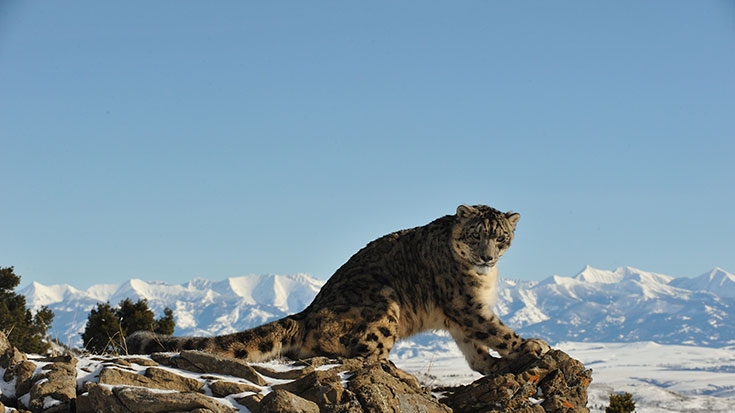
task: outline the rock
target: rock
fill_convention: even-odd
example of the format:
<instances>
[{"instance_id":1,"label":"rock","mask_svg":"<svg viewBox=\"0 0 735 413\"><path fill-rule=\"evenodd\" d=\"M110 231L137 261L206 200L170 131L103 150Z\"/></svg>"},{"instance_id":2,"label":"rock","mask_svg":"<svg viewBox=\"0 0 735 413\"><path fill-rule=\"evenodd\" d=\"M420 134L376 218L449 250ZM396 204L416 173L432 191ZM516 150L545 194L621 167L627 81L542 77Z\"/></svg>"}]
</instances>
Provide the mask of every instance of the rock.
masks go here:
<instances>
[{"instance_id":1,"label":"rock","mask_svg":"<svg viewBox=\"0 0 735 413\"><path fill-rule=\"evenodd\" d=\"M121 368L107 366L100 371L99 378L99 384L112 385L123 385L142 386L144 387L151 384L151 380L135 372L119 369Z\"/></svg>"},{"instance_id":2,"label":"rock","mask_svg":"<svg viewBox=\"0 0 735 413\"><path fill-rule=\"evenodd\" d=\"M445 413L450 411L447 407L442 405L427 392L419 386L416 379L389 363L366 363L356 360L340 360L343 364L324 370L316 370L290 383L273 385L273 390L284 391L316 403L322 411L357 412L367 411L374 412L408 412ZM346 389L344 383L348 383Z\"/></svg>"},{"instance_id":3,"label":"rock","mask_svg":"<svg viewBox=\"0 0 735 413\"><path fill-rule=\"evenodd\" d=\"M200 381L192 378L186 377L158 368L150 367L146 370L144 375L114 367L109 366L102 369L99 376L99 383L109 385L120 385L137 386L165 390L173 390L186 392L191 391L197 391L201 389L203 385Z\"/></svg>"},{"instance_id":4,"label":"rock","mask_svg":"<svg viewBox=\"0 0 735 413\"><path fill-rule=\"evenodd\" d=\"M237 383L223 380L220 380L209 383L209 387L215 397L225 397L233 394L237 394L246 392L250 392L257 393L261 391L261 388L251 385L243 383Z\"/></svg>"},{"instance_id":5,"label":"rock","mask_svg":"<svg viewBox=\"0 0 735 413\"><path fill-rule=\"evenodd\" d=\"M211 398L198 393L190 392L163 392L140 387L116 386L112 387L103 385L94 384L89 387L88 396L89 400L84 402L84 406L90 406L92 410L77 410L78 413L94 412L101 413L156 413L179 412L199 412L236 413L236 410Z\"/></svg>"},{"instance_id":6,"label":"rock","mask_svg":"<svg viewBox=\"0 0 735 413\"><path fill-rule=\"evenodd\" d=\"M235 399L236 402L244 406L252 412L258 412L260 407L259 404L263 399L263 395L259 394L255 394L247 396L236 398Z\"/></svg>"},{"instance_id":7,"label":"rock","mask_svg":"<svg viewBox=\"0 0 735 413\"><path fill-rule=\"evenodd\" d=\"M69 354L64 354L64 355L41 358L37 361L45 363L52 363L45 366L42 370L65 370L69 374L76 374L76 369L77 359L73 355Z\"/></svg>"},{"instance_id":8,"label":"rock","mask_svg":"<svg viewBox=\"0 0 735 413\"><path fill-rule=\"evenodd\" d=\"M138 365L151 367L152 366L157 366L160 364L155 361L149 358L130 356L128 357L121 357L112 359L111 361L116 364L129 367L134 364L138 364Z\"/></svg>"},{"instance_id":9,"label":"rock","mask_svg":"<svg viewBox=\"0 0 735 413\"><path fill-rule=\"evenodd\" d=\"M34 382L30 390L30 396L29 407L33 413L47 413L68 412L72 410L76 399L76 369L77 359L70 355L66 355L53 358L47 358L42 360L52 362L42 368L43 372L33 379Z\"/></svg>"},{"instance_id":10,"label":"rock","mask_svg":"<svg viewBox=\"0 0 735 413\"><path fill-rule=\"evenodd\" d=\"M338 373L334 371L314 371L301 378L289 383L276 385L271 386L273 390L283 390L298 395L323 407L330 405L340 404L342 401L342 396L345 390L341 383L341 379Z\"/></svg>"},{"instance_id":11,"label":"rock","mask_svg":"<svg viewBox=\"0 0 735 413\"><path fill-rule=\"evenodd\" d=\"M522 360L507 366L506 372L486 376L466 386L438 389L446 393L441 401L453 409L455 413L484 412L503 412L510 411L528 413L534 412L545 413L577 413L588 412L586 390L591 381L591 370L586 370L581 363L558 350L551 350L540 359Z\"/></svg>"},{"instance_id":12,"label":"rock","mask_svg":"<svg viewBox=\"0 0 735 413\"><path fill-rule=\"evenodd\" d=\"M180 356L180 354L158 353L151 354L151 359L163 366L168 366L188 371L202 373L206 373L201 368L193 364Z\"/></svg>"},{"instance_id":13,"label":"rock","mask_svg":"<svg viewBox=\"0 0 735 413\"><path fill-rule=\"evenodd\" d=\"M258 374L256 370L247 363L241 360L221 356L201 351L185 350L178 355L168 356L164 353L155 353L151 356L155 361L161 364L200 373L204 373L228 375L246 379L257 385L262 386L267 384L264 378Z\"/></svg>"},{"instance_id":14,"label":"rock","mask_svg":"<svg viewBox=\"0 0 735 413\"><path fill-rule=\"evenodd\" d=\"M367 365L355 372L353 377L349 379L348 389L354 393L364 411L379 412L407 412L440 413L450 413L451 409L435 400L429 392L419 387L417 380L406 380L404 377L409 375L389 363L382 363L373 365Z\"/></svg>"},{"instance_id":15,"label":"rock","mask_svg":"<svg viewBox=\"0 0 735 413\"><path fill-rule=\"evenodd\" d=\"M259 405L258 413L281 413L285 412L294 413L319 413L321 408L315 403L295 395L294 394L284 390L274 390L263 398Z\"/></svg>"},{"instance_id":16,"label":"rock","mask_svg":"<svg viewBox=\"0 0 735 413\"><path fill-rule=\"evenodd\" d=\"M223 413L235 413L238 411L233 408L225 405L199 393L160 392L138 387L131 387L120 386L114 387L112 391L120 402L132 412L139 413L189 412L196 409L206 409L212 412Z\"/></svg>"},{"instance_id":17,"label":"rock","mask_svg":"<svg viewBox=\"0 0 735 413\"><path fill-rule=\"evenodd\" d=\"M92 402L90 398L88 393L82 395L78 395L76 399L76 413L95 413L95 409L93 407Z\"/></svg>"},{"instance_id":18,"label":"rock","mask_svg":"<svg viewBox=\"0 0 735 413\"><path fill-rule=\"evenodd\" d=\"M282 371L277 371L273 369L262 366L256 365L251 366L260 374L267 377L272 378L284 380L301 378L315 370L313 366L307 366L303 368L299 369L288 370Z\"/></svg>"},{"instance_id":19,"label":"rock","mask_svg":"<svg viewBox=\"0 0 735 413\"><path fill-rule=\"evenodd\" d=\"M148 367L145 372L145 377L149 379L158 386L163 389L173 390L185 392L194 391L199 391L203 388L203 383L196 379L179 375L170 371L154 367Z\"/></svg>"},{"instance_id":20,"label":"rock","mask_svg":"<svg viewBox=\"0 0 735 413\"><path fill-rule=\"evenodd\" d=\"M128 408L124 406L114 394L110 386L99 385L95 383L91 383L88 390L89 406L90 404L93 409L85 412L79 411L76 413L133 413Z\"/></svg>"},{"instance_id":21,"label":"rock","mask_svg":"<svg viewBox=\"0 0 735 413\"><path fill-rule=\"evenodd\" d=\"M3 380L7 382L11 382L15 379L15 391L14 395L22 395L29 392L33 383L32 379L37 365L31 361L25 360L8 367L3 376Z\"/></svg>"}]
</instances>

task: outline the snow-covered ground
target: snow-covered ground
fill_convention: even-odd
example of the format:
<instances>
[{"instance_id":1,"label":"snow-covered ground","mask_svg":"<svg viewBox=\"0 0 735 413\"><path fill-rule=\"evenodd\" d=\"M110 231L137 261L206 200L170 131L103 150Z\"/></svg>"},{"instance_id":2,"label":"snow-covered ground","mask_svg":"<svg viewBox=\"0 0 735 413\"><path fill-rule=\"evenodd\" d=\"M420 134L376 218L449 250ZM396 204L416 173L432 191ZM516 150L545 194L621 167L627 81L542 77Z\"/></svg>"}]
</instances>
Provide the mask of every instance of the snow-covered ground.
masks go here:
<instances>
[{"instance_id":1,"label":"snow-covered ground","mask_svg":"<svg viewBox=\"0 0 735 413\"><path fill-rule=\"evenodd\" d=\"M604 412L604 407L608 405L610 393L627 392L633 394L638 413L689 412L735 412L735 347L714 348L674 345L662 345L651 342L621 343L591 343L563 342L554 346L583 362L585 366L593 370L593 382L588 390L589 406L592 412ZM399 343L392 356L394 363L405 370L417 375L427 384L436 385L467 384L481 376L468 367L461 353L451 340L437 344L423 345L419 343L407 341Z\"/></svg>"},{"instance_id":2,"label":"snow-covered ground","mask_svg":"<svg viewBox=\"0 0 735 413\"><path fill-rule=\"evenodd\" d=\"M681 412L735 412L735 347L714 348L674 345L661 345L650 342L632 343L559 343L558 347L581 361L589 368L593 369L593 383L589 388L590 407L606 406L610 392L628 392L633 394L638 413Z\"/></svg>"}]
</instances>

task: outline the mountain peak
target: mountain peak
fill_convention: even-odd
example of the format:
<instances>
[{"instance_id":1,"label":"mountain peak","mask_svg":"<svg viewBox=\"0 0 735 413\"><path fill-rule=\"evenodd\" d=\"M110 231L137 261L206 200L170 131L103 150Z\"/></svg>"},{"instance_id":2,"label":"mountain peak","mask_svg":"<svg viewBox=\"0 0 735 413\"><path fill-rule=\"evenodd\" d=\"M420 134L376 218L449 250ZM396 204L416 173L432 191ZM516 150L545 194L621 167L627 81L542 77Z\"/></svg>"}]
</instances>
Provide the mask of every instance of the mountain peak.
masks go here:
<instances>
[{"instance_id":1,"label":"mountain peak","mask_svg":"<svg viewBox=\"0 0 735 413\"><path fill-rule=\"evenodd\" d=\"M579 281L600 284L614 284L620 282L623 278L624 275L617 270L615 271L603 270L595 268L587 264L583 270L573 278Z\"/></svg>"},{"instance_id":2,"label":"mountain peak","mask_svg":"<svg viewBox=\"0 0 735 413\"><path fill-rule=\"evenodd\" d=\"M718 267L716 267L708 273L705 273L693 279L701 289L718 294L719 295L729 297L735 297L735 276Z\"/></svg>"},{"instance_id":3,"label":"mountain peak","mask_svg":"<svg viewBox=\"0 0 735 413\"><path fill-rule=\"evenodd\" d=\"M716 267L708 273L702 274L701 277L706 277L712 282L718 283L721 285L726 285L729 283L735 283L735 275L732 274L719 267Z\"/></svg>"},{"instance_id":4,"label":"mountain peak","mask_svg":"<svg viewBox=\"0 0 735 413\"><path fill-rule=\"evenodd\" d=\"M19 291L20 294L26 297L26 302L28 307L36 309L48 303L56 303L64 301L65 297L71 294L78 293L79 291L67 284L60 284L47 286L34 281L31 284Z\"/></svg>"},{"instance_id":5,"label":"mountain peak","mask_svg":"<svg viewBox=\"0 0 735 413\"><path fill-rule=\"evenodd\" d=\"M678 278L673 280L670 284L677 287L698 291L707 291L723 297L735 298L735 276L719 267L716 267L710 271L693 278Z\"/></svg>"},{"instance_id":6,"label":"mountain peak","mask_svg":"<svg viewBox=\"0 0 735 413\"><path fill-rule=\"evenodd\" d=\"M160 290L170 286L166 284L158 282L149 282L136 278L132 278L118 286L113 295L115 301L112 303L115 304L119 301L126 298L137 299L147 299L149 300L157 296Z\"/></svg>"},{"instance_id":7,"label":"mountain peak","mask_svg":"<svg viewBox=\"0 0 735 413\"><path fill-rule=\"evenodd\" d=\"M629 266L616 268L615 272L622 274L624 279L632 279L644 283L665 284L669 284L673 279L673 277L666 275L643 270Z\"/></svg>"}]
</instances>

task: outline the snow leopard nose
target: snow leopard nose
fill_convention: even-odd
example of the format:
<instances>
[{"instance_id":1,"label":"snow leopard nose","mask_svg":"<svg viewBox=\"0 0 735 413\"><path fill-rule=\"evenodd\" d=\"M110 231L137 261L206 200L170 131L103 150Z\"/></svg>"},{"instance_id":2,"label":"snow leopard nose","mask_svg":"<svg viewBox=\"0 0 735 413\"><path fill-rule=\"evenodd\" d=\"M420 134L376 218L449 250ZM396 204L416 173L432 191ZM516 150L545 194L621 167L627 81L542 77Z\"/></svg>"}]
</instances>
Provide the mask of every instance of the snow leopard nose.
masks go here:
<instances>
[{"instance_id":1,"label":"snow leopard nose","mask_svg":"<svg viewBox=\"0 0 735 413\"><path fill-rule=\"evenodd\" d=\"M495 259L492 255L484 254L480 256L480 259L485 263L492 263Z\"/></svg>"}]
</instances>

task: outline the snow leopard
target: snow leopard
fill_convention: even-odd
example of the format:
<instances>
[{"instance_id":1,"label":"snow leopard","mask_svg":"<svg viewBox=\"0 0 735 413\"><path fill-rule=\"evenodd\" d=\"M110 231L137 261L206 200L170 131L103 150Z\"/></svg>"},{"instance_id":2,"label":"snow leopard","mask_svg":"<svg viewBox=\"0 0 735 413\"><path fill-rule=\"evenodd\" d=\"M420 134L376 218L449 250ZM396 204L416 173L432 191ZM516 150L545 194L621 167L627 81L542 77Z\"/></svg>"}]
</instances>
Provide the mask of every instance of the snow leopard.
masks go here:
<instances>
[{"instance_id":1,"label":"snow leopard","mask_svg":"<svg viewBox=\"0 0 735 413\"><path fill-rule=\"evenodd\" d=\"M472 369L484 374L496 371L498 367L521 356L540 357L551 348L544 340L536 338L524 339L498 318L493 309L497 297L498 261L510 247L520 215L514 212L503 212L486 205L460 205L454 214L441 217L425 225L388 234L368 243L337 270L303 311L257 327L239 332L211 337L178 337L157 335L150 332L136 332L126 339L128 353L146 353L192 349L205 351L254 362L285 356L292 359L303 359L315 356L361 358L385 361L397 341L428 330L445 330L454 339Z\"/></svg>"}]
</instances>

